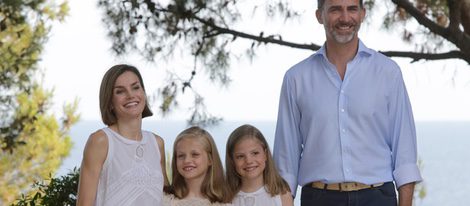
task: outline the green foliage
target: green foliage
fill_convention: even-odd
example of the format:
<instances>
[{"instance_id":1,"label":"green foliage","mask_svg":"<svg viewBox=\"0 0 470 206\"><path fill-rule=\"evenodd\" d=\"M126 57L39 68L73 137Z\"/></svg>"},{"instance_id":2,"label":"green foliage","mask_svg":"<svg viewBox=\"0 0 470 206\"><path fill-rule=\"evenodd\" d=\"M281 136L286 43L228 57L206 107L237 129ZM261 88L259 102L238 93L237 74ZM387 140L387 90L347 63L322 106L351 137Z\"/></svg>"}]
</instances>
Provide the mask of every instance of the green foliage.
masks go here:
<instances>
[{"instance_id":1,"label":"green foliage","mask_svg":"<svg viewBox=\"0 0 470 206\"><path fill-rule=\"evenodd\" d=\"M8 89L12 88L25 89L32 83L32 78L37 68L36 64L42 51L42 46L47 38L47 34L53 20L63 20L68 9L67 4L56 5L52 2L48 2L43 0L36 1L16 0L9 0L5 1L0 1L0 52L0 71L1 89Z\"/></svg>"},{"instance_id":2,"label":"green foliage","mask_svg":"<svg viewBox=\"0 0 470 206\"><path fill-rule=\"evenodd\" d=\"M0 3L0 124L2 149L6 149L11 150L18 143L22 143L16 140L17 134L10 133L5 131L12 124L16 121L20 121L23 119L12 119L16 115L12 112L18 105L16 99L18 94L24 92L30 94L37 85L35 78L38 73L38 68L37 64L40 59L40 55L43 49L43 45L47 39L47 35L54 20L62 21L68 11L68 6L65 2L57 6L53 1L37 0L33 1L27 0L2 0ZM17 127L19 131L22 129Z\"/></svg>"},{"instance_id":3,"label":"green foliage","mask_svg":"<svg viewBox=\"0 0 470 206\"><path fill-rule=\"evenodd\" d=\"M36 193L29 196L27 195L22 195L20 199L15 203L11 206L32 206L36 205L55 206L66 206L75 205L77 197L77 192L79 177L79 169L75 168L67 174L58 178L53 178L50 175L50 179L46 181L36 182L33 187L37 189Z\"/></svg>"},{"instance_id":4,"label":"green foliage","mask_svg":"<svg viewBox=\"0 0 470 206\"><path fill-rule=\"evenodd\" d=\"M69 153L72 143L68 133L71 126L78 120L79 116L75 114L78 102L64 105L64 115L61 121L48 111L51 105L52 92L44 90L36 79L40 74L38 65L44 44L47 40L50 28L54 21L62 21L68 10L67 2L57 5L51 0L0 0L0 147L0 205L7 205L17 198L20 193L29 194L33 189L29 187L36 181L44 179L55 173L62 161Z\"/></svg>"},{"instance_id":5,"label":"green foliage","mask_svg":"<svg viewBox=\"0 0 470 206\"><path fill-rule=\"evenodd\" d=\"M65 125L60 128L56 118L52 115L46 114L40 110L48 109L45 106L50 98L51 93L46 93L40 88L36 87L31 94L21 93L17 99L19 106L15 111L15 119L21 119L25 122L19 122L21 129L16 129L10 130L17 135L17 141L23 142L23 145L17 147L13 150L5 150L0 153L0 174L2 174L0 181L0 188L2 188L0 195L0 203L8 203L16 199L18 194L27 193L31 190L29 186L35 181L47 178L50 174L55 172L61 164L63 159L67 157L72 145L70 136L66 135L71 124L75 123L77 116L73 114L73 110L68 111L67 116L74 117L68 120L69 125ZM74 108L78 104L76 103L68 107Z\"/></svg>"}]
</instances>

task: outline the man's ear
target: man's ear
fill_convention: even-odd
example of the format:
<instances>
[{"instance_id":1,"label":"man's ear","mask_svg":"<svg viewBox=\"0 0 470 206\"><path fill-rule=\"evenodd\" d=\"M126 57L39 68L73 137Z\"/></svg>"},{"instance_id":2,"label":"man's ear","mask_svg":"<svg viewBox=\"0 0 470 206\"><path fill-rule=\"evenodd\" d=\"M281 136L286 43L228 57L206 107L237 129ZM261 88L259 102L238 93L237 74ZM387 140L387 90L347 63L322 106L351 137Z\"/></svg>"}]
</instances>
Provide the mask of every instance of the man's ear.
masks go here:
<instances>
[{"instance_id":1,"label":"man's ear","mask_svg":"<svg viewBox=\"0 0 470 206\"><path fill-rule=\"evenodd\" d=\"M362 8L362 10L361 14L362 12L361 17L361 24L363 22L366 16L366 9L364 8Z\"/></svg>"},{"instance_id":2,"label":"man's ear","mask_svg":"<svg viewBox=\"0 0 470 206\"><path fill-rule=\"evenodd\" d=\"M320 24L323 24L322 11L318 9L317 9L315 13L317 20Z\"/></svg>"}]
</instances>

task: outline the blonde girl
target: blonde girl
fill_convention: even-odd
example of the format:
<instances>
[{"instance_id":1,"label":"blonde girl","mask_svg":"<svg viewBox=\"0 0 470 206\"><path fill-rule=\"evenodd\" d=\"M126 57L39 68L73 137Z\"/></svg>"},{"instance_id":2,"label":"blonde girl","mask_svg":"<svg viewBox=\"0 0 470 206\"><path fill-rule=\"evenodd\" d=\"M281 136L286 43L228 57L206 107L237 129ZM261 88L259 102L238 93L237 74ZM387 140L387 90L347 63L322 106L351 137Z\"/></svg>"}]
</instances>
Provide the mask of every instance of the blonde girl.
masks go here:
<instances>
[{"instance_id":1,"label":"blonde girl","mask_svg":"<svg viewBox=\"0 0 470 206\"><path fill-rule=\"evenodd\" d=\"M275 167L269 147L262 133L256 127L249 125L242 125L236 129L231 133L227 142L226 153L226 174L231 198L233 198L232 204L236 206L289 206L293 205L293 201L288 184L284 181L278 173Z\"/></svg>"},{"instance_id":2,"label":"blonde girl","mask_svg":"<svg viewBox=\"0 0 470 206\"><path fill-rule=\"evenodd\" d=\"M212 137L207 131L199 127L191 127L181 132L177 137L174 143L172 162L172 195L166 195L164 198L164 205L173 206L188 206L196 205L200 206L209 205L223 205L228 202L226 185L222 165L216 146Z\"/></svg>"}]
</instances>

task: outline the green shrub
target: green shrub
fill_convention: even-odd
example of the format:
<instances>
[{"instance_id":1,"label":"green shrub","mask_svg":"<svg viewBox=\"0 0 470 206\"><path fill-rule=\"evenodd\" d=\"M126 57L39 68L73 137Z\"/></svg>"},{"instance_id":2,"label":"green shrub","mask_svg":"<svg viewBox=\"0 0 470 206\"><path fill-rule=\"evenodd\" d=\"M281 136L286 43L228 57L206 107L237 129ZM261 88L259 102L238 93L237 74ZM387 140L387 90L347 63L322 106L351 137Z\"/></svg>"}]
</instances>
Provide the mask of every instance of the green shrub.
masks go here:
<instances>
[{"instance_id":1,"label":"green shrub","mask_svg":"<svg viewBox=\"0 0 470 206\"><path fill-rule=\"evenodd\" d=\"M43 181L34 183L33 187L37 191L31 195L24 195L14 204L11 206L33 206L37 205L54 206L64 206L75 205L77 197L77 192L79 177L79 169L75 168L67 174L63 176L56 178L52 178L52 177L48 180Z\"/></svg>"}]
</instances>

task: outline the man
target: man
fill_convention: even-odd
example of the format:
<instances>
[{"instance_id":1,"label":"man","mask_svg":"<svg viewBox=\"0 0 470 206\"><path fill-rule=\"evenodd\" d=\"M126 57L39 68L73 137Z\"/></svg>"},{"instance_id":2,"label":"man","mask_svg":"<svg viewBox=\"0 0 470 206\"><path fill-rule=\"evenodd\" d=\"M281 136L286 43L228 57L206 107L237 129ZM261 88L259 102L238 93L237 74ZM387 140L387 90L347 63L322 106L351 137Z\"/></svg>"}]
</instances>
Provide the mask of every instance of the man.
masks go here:
<instances>
[{"instance_id":1,"label":"man","mask_svg":"<svg viewBox=\"0 0 470 206\"><path fill-rule=\"evenodd\" d=\"M397 205L395 186L398 190L399 206L411 206L415 182L422 181L417 163L416 135L411 107L399 66L389 58L366 47L358 38L358 31L365 16L362 0L318 0L317 21L325 26L326 42L315 54L300 62L286 72L282 85L274 148L274 158L281 174L291 187L292 195L296 194L297 185L302 185L301 205L343 205L376 206Z\"/></svg>"}]
</instances>

